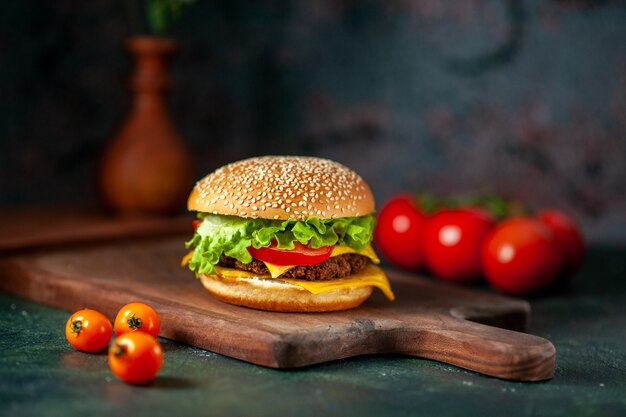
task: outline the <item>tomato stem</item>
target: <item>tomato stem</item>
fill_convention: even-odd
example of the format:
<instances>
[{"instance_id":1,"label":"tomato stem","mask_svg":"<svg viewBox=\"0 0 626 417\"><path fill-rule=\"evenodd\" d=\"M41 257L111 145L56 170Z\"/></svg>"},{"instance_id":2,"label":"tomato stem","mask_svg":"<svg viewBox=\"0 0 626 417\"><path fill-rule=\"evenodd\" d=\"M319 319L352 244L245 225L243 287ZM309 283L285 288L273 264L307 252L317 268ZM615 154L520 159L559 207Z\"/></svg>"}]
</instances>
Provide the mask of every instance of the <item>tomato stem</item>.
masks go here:
<instances>
[{"instance_id":1,"label":"tomato stem","mask_svg":"<svg viewBox=\"0 0 626 417\"><path fill-rule=\"evenodd\" d=\"M71 328L73 333L80 333L81 330L83 325L81 320L76 319L71 322Z\"/></svg>"},{"instance_id":2,"label":"tomato stem","mask_svg":"<svg viewBox=\"0 0 626 417\"><path fill-rule=\"evenodd\" d=\"M134 314L128 318L127 323L129 327L136 330L142 327L143 321L138 317Z\"/></svg>"},{"instance_id":3,"label":"tomato stem","mask_svg":"<svg viewBox=\"0 0 626 417\"><path fill-rule=\"evenodd\" d=\"M126 354L127 349L125 345L120 345L122 344L115 343L113 346L112 352L114 356L119 358Z\"/></svg>"}]
</instances>

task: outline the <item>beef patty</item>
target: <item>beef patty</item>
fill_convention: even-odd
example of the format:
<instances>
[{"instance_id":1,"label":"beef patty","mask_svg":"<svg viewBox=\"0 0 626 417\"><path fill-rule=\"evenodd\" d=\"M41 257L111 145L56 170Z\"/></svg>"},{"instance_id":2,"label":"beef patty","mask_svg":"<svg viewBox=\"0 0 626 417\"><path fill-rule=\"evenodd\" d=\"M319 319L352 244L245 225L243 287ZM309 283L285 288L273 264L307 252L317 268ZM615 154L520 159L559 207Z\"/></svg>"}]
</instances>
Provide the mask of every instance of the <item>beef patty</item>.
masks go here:
<instances>
[{"instance_id":1,"label":"beef patty","mask_svg":"<svg viewBox=\"0 0 626 417\"><path fill-rule=\"evenodd\" d=\"M318 264L307 266L297 266L283 273L280 277L301 279L312 281L321 281L342 278L359 272L370 262L369 258L356 254L344 254L338 256L332 257ZM261 275L270 275L269 271L263 262L254 258L250 263L245 264L233 258L222 255L220 259L219 265L251 272Z\"/></svg>"}]
</instances>

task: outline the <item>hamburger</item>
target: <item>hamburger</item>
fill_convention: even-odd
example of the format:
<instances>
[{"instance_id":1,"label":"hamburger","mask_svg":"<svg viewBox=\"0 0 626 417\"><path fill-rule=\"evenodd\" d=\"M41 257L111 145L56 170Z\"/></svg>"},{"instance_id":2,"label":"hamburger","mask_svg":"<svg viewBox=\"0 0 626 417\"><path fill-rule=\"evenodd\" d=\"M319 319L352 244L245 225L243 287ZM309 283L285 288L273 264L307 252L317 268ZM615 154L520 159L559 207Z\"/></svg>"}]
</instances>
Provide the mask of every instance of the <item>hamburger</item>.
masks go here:
<instances>
[{"instance_id":1,"label":"hamburger","mask_svg":"<svg viewBox=\"0 0 626 417\"><path fill-rule=\"evenodd\" d=\"M188 209L197 212L198 221L194 236L186 245L190 250L181 263L192 270L211 294L228 303L263 310L291 312L316 312L342 310L357 307L369 297L376 286L392 301L394 297L385 273L375 265L380 261L370 245L375 223L374 213L375 201L369 186L358 174L337 162L313 157L279 156L265 156L247 159L223 166L196 183L188 199Z\"/></svg>"}]
</instances>

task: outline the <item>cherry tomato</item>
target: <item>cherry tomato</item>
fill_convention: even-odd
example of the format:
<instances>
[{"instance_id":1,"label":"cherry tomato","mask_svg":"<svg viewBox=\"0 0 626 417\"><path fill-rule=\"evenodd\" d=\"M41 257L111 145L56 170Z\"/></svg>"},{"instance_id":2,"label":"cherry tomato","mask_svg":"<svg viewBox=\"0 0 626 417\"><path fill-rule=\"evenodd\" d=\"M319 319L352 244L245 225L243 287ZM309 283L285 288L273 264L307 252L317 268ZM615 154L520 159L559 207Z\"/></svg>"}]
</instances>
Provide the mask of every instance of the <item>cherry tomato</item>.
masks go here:
<instances>
[{"instance_id":1,"label":"cherry tomato","mask_svg":"<svg viewBox=\"0 0 626 417\"><path fill-rule=\"evenodd\" d=\"M108 344L112 335L112 325L108 318L98 311L89 309L81 309L71 315L66 324L65 333L68 342L79 351L88 352L97 352L103 350Z\"/></svg>"},{"instance_id":2,"label":"cherry tomato","mask_svg":"<svg viewBox=\"0 0 626 417\"><path fill-rule=\"evenodd\" d=\"M579 269L583 262L585 251L585 244L579 228L573 219L561 210L555 209L547 209L538 213L536 217L548 227L554 235L563 252L564 257L563 264L561 268L561 275L564 279L570 276Z\"/></svg>"},{"instance_id":3,"label":"cherry tomato","mask_svg":"<svg viewBox=\"0 0 626 417\"><path fill-rule=\"evenodd\" d=\"M194 230L196 230L202 222L202 220L198 219L196 219L192 221L192 226Z\"/></svg>"},{"instance_id":4,"label":"cherry tomato","mask_svg":"<svg viewBox=\"0 0 626 417\"><path fill-rule=\"evenodd\" d=\"M124 381L133 384L143 384L152 380L160 369L163 359L163 354L162 347L156 339L147 333L138 332L124 334L116 338L109 348L108 357L110 368L115 375Z\"/></svg>"},{"instance_id":5,"label":"cherry tomato","mask_svg":"<svg viewBox=\"0 0 626 417\"><path fill-rule=\"evenodd\" d=\"M160 328L160 321L156 312L152 307L146 304L138 302L133 302L122 307L117 314L114 324L114 329L117 336L130 332L139 331L145 332L157 338Z\"/></svg>"},{"instance_id":6,"label":"cherry tomato","mask_svg":"<svg viewBox=\"0 0 626 417\"><path fill-rule=\"evenodd\" d=\"M481 276L482 269L481 262L481 249L483 241L495 224L490 214L480 209L463 208L441 211L427 220L424 232L424 252L426 264L430 271L442 279L462 283L467 283L478 280Z\"/></svg>"},{"instance_id":7,"label":"cherry tomato","mask_svg":"<svg viewBox=\"0 0 626 417\"><path fill-rule=\"evenodd\" d=\"M272 241L271 245L267 247L262 247L257 249L252 246L248 247L248 252L255 258L270 263L278 265L312 265L320 263L328 259L333 251L334 246L326 246L315 249L309 247L298 242L294 242L295 246L294 250L278 249L276 241Z\"/></svg>"},{"instance_id":8,"label":"cherry tomato","mask_svg":"<svg viewBox=\"0 0 626 417\"><path fill-rule=\"evenodd\" d=\"M482 257L484 274L490 284L500 291L516 295L524 295L541 291L549 286L557 276L562 260L562 252L549 228L538 220L526 217L508 219L498 225L486 239L483 246Z\"/></svg>"},{"instance_id":9,"label":"cherry tomato","mask_svg":"<svg viewBox=\"0 0 626 417\"><path fill-rule=\"evenodd\" d=\"M421 267L423 263L423 255L422 234L426 219L426 215L422 212L415 199L409 195L400 194L387 201L381 209L377 217L377 225L374 231L374 240L377 247L383 257L393 264L404 269L415 270Z\"/></svg>"}]
</instances>

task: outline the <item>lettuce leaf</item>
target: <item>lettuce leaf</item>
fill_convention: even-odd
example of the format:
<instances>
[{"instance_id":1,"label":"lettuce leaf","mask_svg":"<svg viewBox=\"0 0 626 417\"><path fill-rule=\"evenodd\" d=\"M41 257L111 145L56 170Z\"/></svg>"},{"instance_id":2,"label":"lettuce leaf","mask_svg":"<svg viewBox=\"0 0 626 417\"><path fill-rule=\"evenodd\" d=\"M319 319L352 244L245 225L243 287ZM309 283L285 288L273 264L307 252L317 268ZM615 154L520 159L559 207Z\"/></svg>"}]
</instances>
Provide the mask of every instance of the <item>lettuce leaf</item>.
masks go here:
<instances>
[{"instance_id":1,"label":"lettuce leaf","mask_svg":"<svg viewBox=\"0 0 626 417\"><path fill-rule=\"evenodd\" d=\"M187 248L194 248L194 252L189 262L189 268L198 274L214 272L214 268L222 254L236 259L246 264L253 260L247 249L250 245L256 248L268 246L275 240L279 249L293 249L296 241L314 248L339 244L344 244L358 251L371 242L375 219L373 215L323 220L311 215L305 221L287 220L250 219L233 216L206 214L202 213L198 216L203 219L191 240L186 243Z\"/></svg>"}]
</instances>

